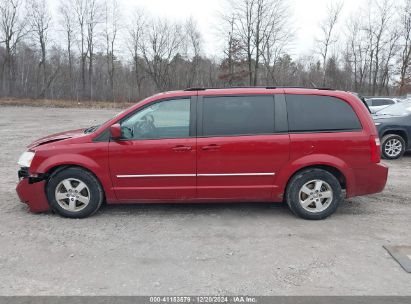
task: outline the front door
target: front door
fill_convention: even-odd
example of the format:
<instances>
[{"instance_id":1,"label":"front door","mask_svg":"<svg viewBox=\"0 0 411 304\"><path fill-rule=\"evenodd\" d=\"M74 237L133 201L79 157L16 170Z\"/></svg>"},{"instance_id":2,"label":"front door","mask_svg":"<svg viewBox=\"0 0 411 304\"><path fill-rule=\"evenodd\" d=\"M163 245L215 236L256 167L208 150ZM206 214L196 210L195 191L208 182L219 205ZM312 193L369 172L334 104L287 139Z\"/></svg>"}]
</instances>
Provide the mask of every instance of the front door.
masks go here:
<instances>
[{"instance_id":1,"label":"front door","mask_svg":"<svg viewBox=\"0 0 411 304\"><path fill-rule=\"evenodd\" d=\"M197 194L199 199L220 199L258 201L271 200L275 186L275 175L289 159L289 136L287 132L286 119L285 115L275 115L276 110L281 111L285 114L285 104L283 95L280 103L275 102L274 95L264 95L250 96L235 96L201 97L199 105L199 136L197 144Z\"/></svg>"},{"instance_id":2,"label":"front door","mask_svg":"<svg viewBox=\"0 0 411 304\"><path fill-rule=\"evenodd\" d=\"M109 143L109 162L113 186L118 199L122 201L135 201L155 199L160 200L181 200L194 198L196 194L196 147L195 128L189 128L195 112L195 98L186 97L160 101L138 110L120 122L124 138Z\"/></svg>"}]
</instances>

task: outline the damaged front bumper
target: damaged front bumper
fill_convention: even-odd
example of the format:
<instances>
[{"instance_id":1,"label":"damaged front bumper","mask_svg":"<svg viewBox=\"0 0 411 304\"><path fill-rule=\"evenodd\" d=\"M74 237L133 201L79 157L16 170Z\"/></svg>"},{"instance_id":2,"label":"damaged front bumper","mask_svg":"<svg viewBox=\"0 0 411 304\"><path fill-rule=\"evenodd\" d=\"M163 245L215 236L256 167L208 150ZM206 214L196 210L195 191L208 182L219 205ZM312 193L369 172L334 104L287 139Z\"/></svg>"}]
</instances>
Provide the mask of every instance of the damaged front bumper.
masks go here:
<instances>
[{"instance_id":1,"label":"damaged front bumper","mask_svg":"<svg viewBox=\"0 0 411 304\"><path fill-rule=\"evenodd\" d=\"M29 169L24 167L18 171L19 182L16 188L17 193L21 202L26 203L29 207L30 212L41 212L46 211L50 209L47 198L46 194L45 189L46 182L45 175L30 175Z\"/></svg>"}]
</instances>

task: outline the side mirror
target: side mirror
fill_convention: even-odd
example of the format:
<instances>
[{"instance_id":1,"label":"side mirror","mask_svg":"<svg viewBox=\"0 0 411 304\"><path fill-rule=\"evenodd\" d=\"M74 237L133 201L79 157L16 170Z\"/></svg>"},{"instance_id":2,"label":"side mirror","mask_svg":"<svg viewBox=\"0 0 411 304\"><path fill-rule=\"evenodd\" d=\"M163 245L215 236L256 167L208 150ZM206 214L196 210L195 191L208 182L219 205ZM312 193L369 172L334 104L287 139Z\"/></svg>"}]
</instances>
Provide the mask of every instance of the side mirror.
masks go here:
<instances>
[{"instance_id":1,"label":"side mirror","mask_svg":"<svg viewBox=\"0 0 411 304\"><path fill-rule=\"evenodd\" d=\"M117 140L115 139L120 139L122 136L122 132L120 124L115 124L110 127L110 135L112 139Z\"/></svg>"}]
</instances>

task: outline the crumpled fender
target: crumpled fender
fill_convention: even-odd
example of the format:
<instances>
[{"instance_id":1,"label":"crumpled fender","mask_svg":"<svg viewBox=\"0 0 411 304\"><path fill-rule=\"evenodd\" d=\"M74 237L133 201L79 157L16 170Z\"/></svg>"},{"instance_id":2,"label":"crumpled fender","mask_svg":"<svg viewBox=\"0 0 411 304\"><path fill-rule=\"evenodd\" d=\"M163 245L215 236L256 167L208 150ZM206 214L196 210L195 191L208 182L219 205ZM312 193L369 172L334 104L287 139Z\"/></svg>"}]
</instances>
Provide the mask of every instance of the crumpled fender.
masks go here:
<instances>
[{"instance_id":1,"label":"crumpled fender","mask_svg":"<svg viewBox=\"0 0 411 304\"><path fill-rule=\"evenodd\" d=\"M35 165L30 168L31 173L45 173L54 167L64 165L70 165L79 166L84 168L88 170L94 174L100 182L104 190L106 197L107 201L116 201L115 195L112 189L112 185L111 178L109 174L108 162L104 168L91 158L81 154L69 153L65 153L52 156L36 161Z\"/></svg>"}]
</instances>

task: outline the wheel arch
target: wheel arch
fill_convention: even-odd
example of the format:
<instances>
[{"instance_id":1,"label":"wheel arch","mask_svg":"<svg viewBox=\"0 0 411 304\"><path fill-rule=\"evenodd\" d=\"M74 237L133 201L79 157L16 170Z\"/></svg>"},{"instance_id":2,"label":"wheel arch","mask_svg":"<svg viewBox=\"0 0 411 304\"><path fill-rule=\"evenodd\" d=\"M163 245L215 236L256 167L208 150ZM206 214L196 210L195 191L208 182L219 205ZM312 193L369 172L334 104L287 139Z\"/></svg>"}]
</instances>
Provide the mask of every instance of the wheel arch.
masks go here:
<instances>
[{"instance_id":1,"label":"wheel arch","mask_svg":"<svg viewBox=\"0 0 411 304\"><path fill-rule=\"evenodd\" d=\"M84 166L75 164L58 164L48 169L48 170L46 173L47 179L66 169L71 168L78 168L82 170L86 171L91 174L97 179L100 184L101 185L102 185L100 180L96 173Z\"/></svg>"},{"instance_id":2,"label":"wheel arch","mask_svg":"<svg viewBox=\"0 0 411 304\"><path fill-rule=\"evenodd\" d=\"M296 160L281 170L276 179L276 183L278 186L278 198L283 199L286 193L286 189L291 179L297 174L304 170L315 168L322 169L334 175L340 183L342 189L345 189L347 197L353 196L355 192L355 176L352 170L343 160L334 156L325 154L319 154L315 155L308 155Z\"/></svg>"},{"instance_id":3,"label":"wheel arch","mask_svg":"<svg viewBox=\"0 0 411 304\"><path fill-rule=\"evenodd\" d=\"M385 136L393 134L393 135L397 135L403 138L405 142L406 148L409 144L409 140L406 131L402 129L388 129L383 132L381 138L385 137Z\"/></svg>"},{"instance_id":4,"label":"wheel arch","mask_svg":"<svg viewBox=\"0 0 411 304\"><path fill-rule=\"evenodd\" d=\"M45 175L46 176L45 180L46 182L45 186L46 188L50 179L50 178L62 171L69 168L78 168L87 172L93 176L97 181L100 185L103 192L104 202L107 198L107 190L104 184L98 174L89 168L78 164L57 164L54 166L50 167L47 171Z\"/></svg>"},{"instance_id":5,"label":"wheel arch","mask_svg":"<svg viewBox=\"0 0 411 304\"><path fill-rule=\"evenodd\" d=\"M304 171L311 169L321 169L330 173L338 180L342 189L346 189L347 185L347 181L345 176L343 172L334 166L321 164L316 164L318 165L311 165L304 167L301 168L292 174L287 181L286 185L286 189L288 187L289 183L293 177Z\"/></svg>"},{"instance_id":6,"label":"wheel arch","mask_svg":"<svg viewBox=\"0 0 411 304\"><path fill-rule=\"evenodd\" d=\"M114 191L110 174L109 166L107 161L101 162L93 159L85 155L74 153L63 153L65 154L60 154L49 157L42 157L33 165L33 173L43 174L47 175L51 174L56 170L61 170L65 168L75 166L83 169L93 174L93 175L99 182L102 187L106 199L108 203L114 203L118 201Z\"/></svg>"}]
</instances>

